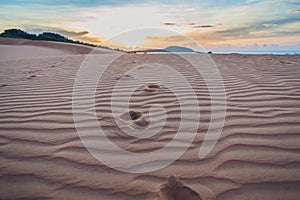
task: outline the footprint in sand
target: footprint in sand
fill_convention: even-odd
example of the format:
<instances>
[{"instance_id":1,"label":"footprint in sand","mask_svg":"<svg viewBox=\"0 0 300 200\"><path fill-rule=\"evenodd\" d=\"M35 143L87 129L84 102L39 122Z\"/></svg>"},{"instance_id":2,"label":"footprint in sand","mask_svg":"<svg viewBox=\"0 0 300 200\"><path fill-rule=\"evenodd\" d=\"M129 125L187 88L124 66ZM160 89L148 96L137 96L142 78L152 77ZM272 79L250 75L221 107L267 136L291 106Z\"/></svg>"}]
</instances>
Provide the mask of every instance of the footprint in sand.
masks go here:
<instances>
[{"instance_id":1,"label":"footprint in sand","mask_svg":"<svg viewBox=\"0 0 300 200\"><path fill-rule=\"evenodd\" d=\"M293 64L291 62L285 61L279 61L278 64Z\"/></svg>"},{"instance_id":2,"label":"footprint in sand","mask_svg":"<svg viewBox=\"0 0 300 200\"><path fill-rule=\"evenodd\" d=\"M135 125L137 125L141 127L145 127L149 125L150 121L148 116L145 115L140 112L137 112L132 110L127 113L125 113L121 115L121 119L125 120L123 121L128 121L128 122L132 121Z\"/></svg>"},{"instance_id":3,"label":"footprint in sand","mask_svg":"<svg viewBox=\"0 0 300 200\"><path fill-rule=\"evenodd\" d=\"M57 66L54 64L46 66L49 68L53 68Z\"/></svg>"},{"instance_id":4,"label":"footprint in sand","mask_svg":"<svg viewBox=\"0 0 300 200\"><path fill-rule=\"evenodd\" d=\"M167 182L159 187L158 191L156 196L151 199L155 200L202 200L202 199L198 193L191 188L187 186L183 183L177 179L173 176L169 176L171 177L168 177Z\"/></svg>"},{"instance_id":5,"label":"footprint in sand","mask_svg":"<svg viewBox=\"0 0 300 200\"><path fill-rule=\"evenodd\" d=\"M26 77L28 80L33 78L37 77L37 75L31 74Z\"/></svg>"},{"instance_id":6,"label":"footprint in sand","mask_svg":"<svg viewBox=\"0 0 300 200\"><path fill-rule=\"evenodd\" d=\"M160 87L160 85L156 84L148 84L144 86L143 91L148 92L156 92Z\"/></svg>"},{"instance_id":7,"label":"footprint in sand","mask_svg":"<svg viewBox=\"0 0 300 200\"><path fill-rule=\"evenodd\" d=\"M36 72L43 71L39 69L36 70L31 70L26 72L26 74L34 74Z\"/></svg>"},{"instance_id":8,"label":"footprint in sand","mask_svg":"<svg viewBox=\"0 0 300 200\"><path fill-rule=\"evenodd\" d=\"M126 74L126 75L119 76L115 79L118 80L123 79L134 78L130 75Z\"/></svg>"},{"instance_id":9,"label":"footprint in sand","mask_svg":"<svg viewBox=\"0 0 300 200\"><path fill-rule=\"evenodd\" d=\"M8 86L8 84L0 84L0 88Z\"/></svg>"}]
</instances>

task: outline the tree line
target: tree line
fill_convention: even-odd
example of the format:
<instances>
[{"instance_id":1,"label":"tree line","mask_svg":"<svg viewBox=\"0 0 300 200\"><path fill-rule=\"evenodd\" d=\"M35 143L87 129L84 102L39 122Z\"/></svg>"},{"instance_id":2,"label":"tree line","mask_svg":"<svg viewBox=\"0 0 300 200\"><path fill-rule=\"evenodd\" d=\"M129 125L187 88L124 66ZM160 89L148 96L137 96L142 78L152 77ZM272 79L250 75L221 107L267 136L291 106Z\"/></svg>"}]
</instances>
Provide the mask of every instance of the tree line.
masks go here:
<instances>
[{"instance_id":1,"label":"tree line","mask_svg":"<svg viewBox=\"0 0 300 200\"><path fill-rule=\"evenodd\" d=\"M55 41L59 42L63 42L79 44L91 46L95 47L97 45L95 45L88 43L79 41L75 41L68 38L59 34L50 32L44 32L40 34L36 35L37 34L30 34L22 30L18 29L6 29L8 30L4 30L4 32L0 34L0 37L15 38L25 39L36 40Z\"/></svg>"}]
</instances>

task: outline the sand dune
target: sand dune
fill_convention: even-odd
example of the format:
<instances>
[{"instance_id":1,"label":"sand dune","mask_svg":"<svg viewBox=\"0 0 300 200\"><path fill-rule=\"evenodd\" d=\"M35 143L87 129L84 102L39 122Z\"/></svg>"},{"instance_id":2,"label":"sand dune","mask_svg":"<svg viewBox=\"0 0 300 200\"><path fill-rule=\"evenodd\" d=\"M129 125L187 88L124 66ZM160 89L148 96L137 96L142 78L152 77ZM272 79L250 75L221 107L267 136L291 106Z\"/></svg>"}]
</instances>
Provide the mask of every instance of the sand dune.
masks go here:
<instances>
[{"instance_id":1,"label":"sand dune","mask_svg":"<svg viewBox=\"0 0 300 200\"><path fill-rule=\"evenodd\" d=\"M77 44L45 41L40 41L20 39L10 38L0 38L0 46L1 44L0 53L0 60L7 59L31 58L34 57L57 56L70 55L87 54L91 52L96 53L104 54L112 52L109 50L100 48L96 50L92 47Z\"/></svg>"},{"instance_id":2,"label":"sand dune","mask_svg":"<svg viewBox=\"0 0 300 200\"><path fill-rule=\"evenodd\" d=\"M225 125L220 140L206 158L198 160L198 152L210 119L209 94L204 81L195 76L185 63L170 55L126 55L114 63L111 69L105 72L105 77L96 91L96 112L103 129L107 131L107 137L124 149L135 152L146 152L161 148L173 138L178 124L179 110L172 93L162 86L145 84L138 89L132 99L131 112L124 115L122 119L132 120L140 126L147 126L147 111L152 104L161 103L169 113L166 129L151 138L138 139L121 134L112 118L110 105L110 95L114 83L121 78L132 78L128 76L124 77L123 72L139 64L146 62L160 62L173 66L192 81L198 96L201 113L201 122L196 139L188 150L181 158L165 168L157 171L143 174L132 174L120 172L105 166L92 157L80 141L75 128L72 113L72 93L74 80L77 71L87 52L86 47L82 51L68 45L61 48L51 43L41 42L37 45L28 41L12 42L7 43L23 46L18 51L20 57L14 58L9 55L16 51L16 46L8 46L2 38L0 52L11 52L0 58L0 176L0 187L1 199L148 199L172 200L183 199L182 194L186 199L251 200L257 199L272 200L298 200L300 195L300 81L300 56L250 55L212 55L220 70L225 83L227 98L227 112ZM24 52L34 52L35 56L26 59L22 57ZM154 119L160 121L160 115L154 115ZM50 57L46 56L47 52L54 53ZM183 88L182 93L188 96ZM79 51L74 53L73 48ZM41 52L40 57L36 52ZM102 53L114 53L106 51Z\"/></svg>"}]
</instances>

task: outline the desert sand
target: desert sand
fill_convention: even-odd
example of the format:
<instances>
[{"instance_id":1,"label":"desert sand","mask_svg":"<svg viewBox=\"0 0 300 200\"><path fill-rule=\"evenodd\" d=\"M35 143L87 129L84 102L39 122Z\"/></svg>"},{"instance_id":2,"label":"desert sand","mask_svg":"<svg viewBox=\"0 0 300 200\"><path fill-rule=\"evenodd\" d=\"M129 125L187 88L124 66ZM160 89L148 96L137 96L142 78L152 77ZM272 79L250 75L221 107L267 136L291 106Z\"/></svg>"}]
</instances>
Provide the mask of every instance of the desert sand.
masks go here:
<instances>
[{"instance_id":1,"label":"desert sand","mask_svg":"<svg viewBox=\"0 0 300 200\"><path fill-rule=\"evenodd\" d=\"M123 76L123 71L143 62L160 62L180 69L185 76L193 80L196 92L200 99L201 121L197 136L192 144L182 157L167 167L154 172L135 174L121 172L110 168L96 160L86 149L81 142L75 128L72 112L72 93L75 76L80 65L91 48L80 45L12 39L0 39L0 199L121 199L135 200L147 199L168 200L185 199L252 200L256 199L267 200L299 200L300 194L300 56L280 55L211 55L222 75L226 91L227 105L226 121L219 141L210 153L203 159L197 158L210 118L209 94L203 80L194 78L194 73L187 68L186 63L171 55L145 55L127 54L113 64L112 70L106 72L102 85L97 88L96 99L97 117L102 127L107 133L107 137L124 149L135 152L146 152L164 147L174 136L174 130L178 124L178 109L174 101L174 96L160 85L143 85L137 91L130 111L121 116L122 119L131 120L139 126L147 126L149 119L146 112L150 103L162 103L171 114L167 129L150 139L138 139L121 134L113 120L110 108L110 93L114 83ZM117 53L112 51L99 49L97 54L104 55Z\"/></svg>"}]
</instances>

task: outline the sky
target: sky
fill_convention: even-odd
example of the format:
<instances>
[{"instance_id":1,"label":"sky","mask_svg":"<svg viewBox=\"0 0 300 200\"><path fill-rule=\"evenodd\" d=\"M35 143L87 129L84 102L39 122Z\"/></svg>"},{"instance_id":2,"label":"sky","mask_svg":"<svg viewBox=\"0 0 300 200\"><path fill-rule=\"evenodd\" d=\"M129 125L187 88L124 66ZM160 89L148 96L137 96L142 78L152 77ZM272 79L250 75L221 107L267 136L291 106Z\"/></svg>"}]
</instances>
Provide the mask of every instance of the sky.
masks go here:
<instances>
[{"instance_id":1,"label":"sky","mask_svg":"<svg viewBox=\"0 0 300 200\"><path fill-rule=\"evenodd\" d=\"M300 50L300 1L292 0L196 0L192 1L170 0L139 1L135 0L124 1L120 0L54 0L50 1L38 0L0 0L0 31L10 28L19 28L31 33L40 33L44 31L58 32L72 39L98 44L128 49L161 48L172 45L188 46L196 43L206 50L224 51L228 50L263 51L279 50L286 51ZM140 31L144 29L148 31Z\"/></svg>"}]
</instances>

